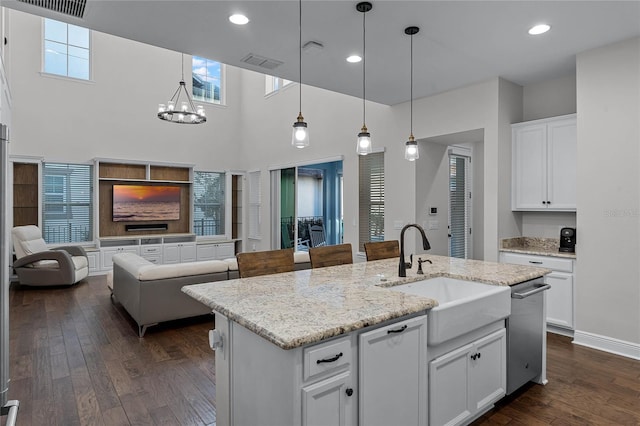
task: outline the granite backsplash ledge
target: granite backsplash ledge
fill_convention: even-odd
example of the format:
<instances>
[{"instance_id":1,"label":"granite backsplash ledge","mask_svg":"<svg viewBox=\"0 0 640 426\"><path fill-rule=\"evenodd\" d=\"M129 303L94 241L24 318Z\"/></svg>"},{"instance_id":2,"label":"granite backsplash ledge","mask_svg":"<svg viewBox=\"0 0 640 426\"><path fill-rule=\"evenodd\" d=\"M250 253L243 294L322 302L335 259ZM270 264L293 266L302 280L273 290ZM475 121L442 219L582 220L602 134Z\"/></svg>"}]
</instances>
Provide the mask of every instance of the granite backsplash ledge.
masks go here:
<instances>
[{"instance_id":1,"label":"granite backsplash ledge","mask_svg":"<svg viewBox=\"0 0 640 426\"><path fill-rule=\"evenodd\" d=\"M548 255L552 256L573 258L577 257L575 253L559 252L560 238L523 237L514 237L500 240L500 251L542 255Z\"/></svg>"}]
</instances>

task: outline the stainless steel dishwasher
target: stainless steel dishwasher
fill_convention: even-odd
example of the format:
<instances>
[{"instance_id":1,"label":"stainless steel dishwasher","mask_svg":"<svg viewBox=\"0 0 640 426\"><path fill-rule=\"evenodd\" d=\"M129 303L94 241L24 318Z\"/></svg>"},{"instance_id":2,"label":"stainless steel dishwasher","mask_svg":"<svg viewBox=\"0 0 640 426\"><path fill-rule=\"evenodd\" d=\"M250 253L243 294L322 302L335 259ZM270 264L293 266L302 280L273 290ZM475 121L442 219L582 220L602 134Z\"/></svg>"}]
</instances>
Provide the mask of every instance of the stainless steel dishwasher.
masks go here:
<instances>
[{"instance_id":1,"label":"stainless steel dishwasher","mask_svg":"<svg viewBox=\"0 0 640 426\"><path fill-rule=\"evenodd\" d=\"M511 314L507 320L507 394L510 394L528 382L539 376L542 372L543 358L543 342L545 329L544 306L544 291L550 288L550 285L544 283L543 278L539 278L511 286Z\"/></svg>"}]
</instances>

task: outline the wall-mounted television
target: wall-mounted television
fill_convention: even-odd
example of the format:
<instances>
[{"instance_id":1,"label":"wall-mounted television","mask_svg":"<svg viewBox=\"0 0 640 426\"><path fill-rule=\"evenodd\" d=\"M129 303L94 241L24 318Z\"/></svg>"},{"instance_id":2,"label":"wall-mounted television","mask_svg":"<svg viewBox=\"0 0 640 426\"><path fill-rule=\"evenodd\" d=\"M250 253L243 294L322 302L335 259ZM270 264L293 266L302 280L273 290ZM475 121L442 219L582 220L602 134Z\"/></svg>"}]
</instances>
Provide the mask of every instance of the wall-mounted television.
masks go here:
<instances>
[{"instance_id":1,"label":"wall-mounted television","mask_svg":"<svg viewBox=\"0 0 640 426\"><path fill-rule=\"evenodd\" d=\"M180 220L180 208L181 188L178 186L156 185L147 185L117 184L113 186L113 203L112 218L114 222L147 221L159 221Z\"/></svg>"}]
</instances>

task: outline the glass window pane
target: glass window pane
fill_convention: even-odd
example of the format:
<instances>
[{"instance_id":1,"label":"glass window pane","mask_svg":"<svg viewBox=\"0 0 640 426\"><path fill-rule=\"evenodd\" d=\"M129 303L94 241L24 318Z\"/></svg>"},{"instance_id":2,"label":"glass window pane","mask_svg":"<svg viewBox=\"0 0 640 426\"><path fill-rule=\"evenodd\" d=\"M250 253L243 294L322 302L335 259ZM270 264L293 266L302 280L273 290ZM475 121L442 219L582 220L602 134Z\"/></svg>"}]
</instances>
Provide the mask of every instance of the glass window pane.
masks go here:
<instances>
[{"instance_id":1,"label":"glass window pane","mask_svg":"<svg viewBox=\"0 0 640 426\"><path fill-rule=\"evenodd\" d=\"M48 73L66 76L67 74L67 64L66 45L60 45L62 44L47 41L45 44L45 53L44 60L45 64L44 71Z\"/></svg>"},{"instance_id":2,"label":"glass window pane","mask_svg":"<svg viewBox=\"0 0 640 426\"><path fill-rule=\"evenodd\" d=\"M72 25L68 25L68 44L89 49L89 30L85 28L79 27Z\"/></svg>"},{"instance_id":3,"label":"glass window pane","mask_svg":"<svg viewBox=\"0 0 640 426\"><path fill-rule=\"evenodd\" d=\"M89 79L89 61L86 59L78 58L69 56L68 63L68 76L70 77L82 79Z\"/></svg>"},{"instance_id":4,"label":"glass window pane","mask_svg":"<svg viewBox=\"0 0 640 426\"><path fill-rule=\"evenodd\" d=\"M75 47L70 45L68 48L68 52L69 56L87 60L89 59L89 52L87 49Z\"/></svg>"},{"instance_id":5,"label":"glass window pane","mask_svg":"<svg viewBox=\"0 0 640 426\"><path fill-rule=\"evenodd\" d=\"M67 24L57 21L49 19L45 19L45 39L50 40L56 41L62 43L67 43Z\"/></svg>"}]
</instances>

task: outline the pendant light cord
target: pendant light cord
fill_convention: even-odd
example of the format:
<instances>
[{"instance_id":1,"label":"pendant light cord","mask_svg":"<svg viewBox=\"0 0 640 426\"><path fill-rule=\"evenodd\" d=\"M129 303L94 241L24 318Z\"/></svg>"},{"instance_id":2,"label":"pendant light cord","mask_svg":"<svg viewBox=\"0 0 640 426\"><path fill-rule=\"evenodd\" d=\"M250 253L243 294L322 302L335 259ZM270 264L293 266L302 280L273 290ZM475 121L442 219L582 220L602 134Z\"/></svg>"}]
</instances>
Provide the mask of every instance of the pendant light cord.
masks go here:
<instances>
[{"instance_id":1,"label":"pendant light cord","mask_svg":"<svg viewBox=\"0 0 640 426\"><path fill-rule=\"evenodd\" d=\"M362 99L363 105L363 126L366 126L366 109L365 105L366 95L366 37L366 27L365 23L366 17L366 10L363 14L363 101Z\"/></svg>"},{"instance_id":2,"label":"pendant light cord","mask_svg":"<svg viewBox=\"0 0 640 426\"><path fill-rule=\"evenodd\" d=\"M184 81L184 53L181 53L181 61L182 77L182 81Z\"/></svg>"},{"instance_id":3,"label":"pendant light cord","mask_svg":"<svg viewBox=\"0 0 640 426\"><path fill-rule=\"evenodd\" d=\"M412 136L413 134L413 93L413 33L410 37L411 42L410 46L410 130Z\"/></svg>"},{"instance_id":4,"label":"pendant light cord","mask_svg":"<svg viewBox=\"0 0 640 426\"><path fill-rule=\"evenodd\" d=\"M302 98L301 94L302 84L302 62L301 58L302 52L302 0L299 0L299 112L301 115L301 102Z\"/></svg>"}]
</instances>

